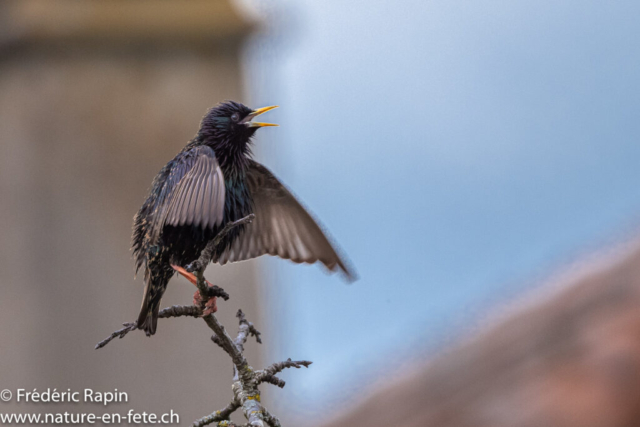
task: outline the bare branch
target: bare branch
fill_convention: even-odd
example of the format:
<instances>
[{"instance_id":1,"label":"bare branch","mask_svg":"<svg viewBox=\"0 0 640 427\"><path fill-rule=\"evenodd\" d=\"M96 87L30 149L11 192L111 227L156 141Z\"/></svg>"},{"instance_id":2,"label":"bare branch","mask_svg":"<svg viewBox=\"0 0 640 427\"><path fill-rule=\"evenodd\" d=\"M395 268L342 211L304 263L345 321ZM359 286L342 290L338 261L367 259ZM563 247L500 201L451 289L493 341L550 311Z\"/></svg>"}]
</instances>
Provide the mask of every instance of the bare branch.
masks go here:
<instances>
[{"instance_id":1,"label":"bare branch","mask_svg":"<svg viewBox=\"0 0 640 427\"><path fill-rule=\"evenodd\" d=\"M309 361L292 361L290 358L286 361L272 364L272 365L262 370L256 372L256 380L260 383L264 382L268 382L277 386L281 388L284 387L285 383L284 381L274 376L278 373L288 368L296 368L298 369L304 366L307 368L313 363Z\"/></svg>"},{"instance_id":2,"label":"bare branch","mask_svg":"<svg viewBox=\"0 0 640 427\"><path fill-rule=\"evenodd\" d=\"M182 317L182 316L199 317L202 315L202 311L199 307L193 306L181 306L175 305L161 310L158 315L159 318ZM128 333L134 330L138 329L137 322L128 322L123 324L125 327L112 333L111 335L96 345L95 350L105 346L115 338L123 338Z\"/></svg>"},{"instance_id":3,"label":"bare branch","mask_svg":"<svg viewBox=\"0 0 640 427\"><path fill-rule=\"evenodd\" d=\"M218 297L219 297L225 300L225 301L230 299L229 294L222 288L216 285L212 285L214 286L207 286L205 290L205 294L204 295L209 298ZM203 295L202 292L201 295Z\"/></svg>"},{"instance_id":4,"label":"bare branch","mask_svg":"<svg viewBox=\"0 0 640 427\"><path fill-rule=\"evenodd\" d=\"M281 427L281 425L279 419L271 414L264 408L263 407L263 412L262 414L263 418L268 425L272 427Z\"/></svg>"},{"instance_id":5,"label":"bare branch","mask_svg":"<svg viewBox=\"0 0 640 427\"><path fill-rule=\"evenodd\" d=\"M255 214L250 214L234 222L227 223L223 229L209 242L197 260L185 267L186 270L190 272L203 271L206 266L211 262L215 262L218 260L213 258L216 250L232 229L239 226L251 223L255 217Z\"/></svg>"},{"instance_id":6,"label":"bare branch","mask_svg":"<svg viewBox=\"0 0 640 427\"><path fill-rule=\"evenodd\" d=\"M214 334L214 335L211 336L211 340L221 348L226 351L222 343L222 342L218 336Z\"/></svg>"},{"instance_id":7,"label":"bare branch","mask_svg":"<svg viewBox=\"0 0 640 427\"><path fill-rule=\"evenodd\" d=\"M202 315L206 305L213 297L229 298L228 294L218 286L209 287L203 275L204 268L212 261L217 249L230 230L237 226L250 223L254 218L252 214L242 219L226 225L207 246L198 259L185 268L195 274L200 297L198 299L199 304L194 306L174 306L163 309L159 314L160 318L187 316L202 318L213 332L212 341L222 348L231 358L234 364L233 399L226 407L194 422L193 427L203 427L210 424L216 423L218 427L281 427L280 421L267 410L261 403L258 387L261 383L267 382L283 388L286 383L275 375L287 368L307 367L312 363L308 361L293 361L289 359L284 362L276 363L263 370L254 371L244 356L244 348L249 336L253 336L258 343L262 343L259 331L246 318L240 309L236 315L239 322L239 331L234 341L214 314ZM113 333L107 338L96 345L96 349L103 347L117 337L121 338L137 328L137 322L124 323L125 327ZM242 425L238 425L230 421L229 416L240 407L248 423Z\"/></svg>"},{"instance_id":8,"label":"bare branch","mask_svg":"<svg viewBox=\"0 0 640 427\"><path fill-rule=\"evenodd\" d=\"M286 384L286 382L278 377L274 375L272 376L265 376L261 378L260 378L259 382L262 383L266 382L276 386L283 389Z\"/></svg>"},{"instance_id":9,"label":"bare branch","mask_svg":"<svg viewBox=\"0 0 640 427\"><path fill-rule=\"evenodd\" d=\"M249 425L253 427L264 427L265 423L271 427L281 427L279 420L268 412L260 403L260 393L258 389L259 384L266 382L282 387L286 383L274 375L289 367L299 368L303 366L307 367L312 363L307 361L293 361L289 358L287 361L274 364L264 370L255 371L248 364L243 355L243 346L249 335L254 335L258 340L260 334L246 318L243 312L239 311L237 315L241 327L235 342L229 335L213 314L203 318L214 332L212 340L226 351L232 359L235 367L235 378L233 386L234 396L234 401L240 402L245 418L249 421Z\"/></svg>"},{"instance_id":10,"label":"bare branch","mask_svg":"<svg viewBox=\"0 0 640 427\"><path fill-rule=\"evenodd\" d=\"M238 310L236 316L239 320L239 326L240 324L238 335L235 341L236 346L237 346L240 352L244 352L244 345L249 335L254 336L257 342L261 344L262 342L260 337L261 333L257 330L251 322L247 321L245 316L242 310Z\"/></svg>"},{"instance_id":11,"label":"bare branch","mask_svg":"<svg viewBox=\"0 0 640 427\"><path fill-rule=\"evenodd\" d=\"M207 324L213 331L216 337L214 341L226 351L230 356L236 368L240 370L242 368L247 366L247 362L242 353L240 352L235 343L231 338L225 329L219 322L217 318L213 315L204 316L203 318Z\"/></svg>"},{"instance_id":12,"label":"bare branch","mask_svg":"<svg viewBox=\"0 0 640 427\"><path fill-rule=\"evenodd\" d=\"M313 362L305 361L295 361L289 360L274 364L262 370L255 371L248 364L243 354L245 344L249 336L254 336L260 344L260 333L246 317L240 309L237 314L239 321L239 333L234 341L224 327L213 314L202 317L215 334L211 339L228 353L233 361L235 373L233 387L234 398L230 404L222 410L213 413L196 421L193 425L197 427L202 427L216 422L218 426L233 427L281 427L280 421L267 410L260 402L260 393L257 387L262 383L267 382L282 388L286 383L275 375L286 368L293 368L307 367ZM159 318L179 317L183 316L198 317L202 316L202 308L195 306L172 306L159 311ZM136 322L124 323L124 328L113 333L107 338L99 343L95 348L101 348L117 337L121 338L138 327ZM230 414L241 407L248 424L238 425L229 421ZM207 285L200 273L197 280Z\"/></svg>"},{"instance_id":13,"label":"bare branch","mask_svg":"<svg viewBox=\"0 0 640 427\"><path fill-rule=\"evenodd\" d=\"M193 427L202 427L211 424L211 423L229 420L230 415L238 409L240 405L237 401L233 401L222 410L216 411L209 415L198 420L193 423ZM234 425L230 423L229 425Z\"/></svg>"},{"instance_id":14,"label":"bare branch","mask_svg":"<svg viewBox=\"0 0 640 427\"><path fill-rule=\"evenodd\" d=\"M115 338L122 338L129 332L137 329L137 322L128 322L123 324L125 327L112 333L109 337L99 342L95 347L95 349L99 349L105 346Z\"/></svg>"},{"instance_id":15,"label":"bare branch","mask_svg":"<svg viewBox=\"0 0 640 427\"><path fill-rule=\"evenodd\" d=\"M202 313L198 307L194 306L183 306L176 305L162 309L159 313L157 317L162 318L180 317L187 316L197 318L202 316Z\"/></svg>"}]
</instances>

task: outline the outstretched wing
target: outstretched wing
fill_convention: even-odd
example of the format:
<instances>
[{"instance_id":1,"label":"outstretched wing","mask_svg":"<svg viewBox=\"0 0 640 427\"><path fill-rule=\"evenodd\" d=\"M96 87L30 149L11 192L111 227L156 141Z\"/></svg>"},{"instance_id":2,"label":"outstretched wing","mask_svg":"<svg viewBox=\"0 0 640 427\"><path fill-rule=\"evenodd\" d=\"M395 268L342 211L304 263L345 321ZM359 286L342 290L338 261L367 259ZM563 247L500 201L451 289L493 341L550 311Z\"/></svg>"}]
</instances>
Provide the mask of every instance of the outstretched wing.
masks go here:
<instances>
[{"instance_id":1,"label":"outstretched wing","mask_svg":"<svg viewBox=\"0 0 640 427\"><path fill-rule=\"evenodd\" d=\"M207 146L197 146L186 152L184 156L177 160L170 173L162 192L152 224L152 236L155 241L165 225L181 226L186 225L198 226L202 228L213 228L222 223L224 215L225 195L225 184L222 172L212 149Z\"/></svg>"},{"instance_id":2,"label":"outstretched wing","mask_svg":"<svg viewBox=\"0 0 640 427\"><path fill-rule=\"evenodd\" d=\"M255 219L245 227L242 233L222 255L219 259L220 264L250 259L266 254L274 255L300 263L313 263L320 261L331 271L341 270L349 280L355 280L355 274L346 266L320 227L307 211L271 172L259 163L251 161L247 174L247 184L253 199Z\"/></svg>"}]
</instances>

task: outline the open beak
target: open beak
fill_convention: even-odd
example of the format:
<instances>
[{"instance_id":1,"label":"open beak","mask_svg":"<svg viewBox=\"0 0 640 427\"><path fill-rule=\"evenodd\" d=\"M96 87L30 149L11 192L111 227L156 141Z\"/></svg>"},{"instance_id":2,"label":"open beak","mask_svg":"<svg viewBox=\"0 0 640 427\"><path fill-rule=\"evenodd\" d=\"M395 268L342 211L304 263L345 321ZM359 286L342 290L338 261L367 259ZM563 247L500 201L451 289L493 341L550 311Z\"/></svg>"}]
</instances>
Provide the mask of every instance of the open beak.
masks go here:
<instances>
[{"instance_id":1,"label":"open beak","mask_svg":"<svg viewBox=\"0 0 640 427\"><path fill-rule=\"evenodd\" d=\"M259 108L255 110L243 119L242 123L249 127L257 127L276 126L280 125L275 124L260 122L256 122L252 121L252 119L264 113L273 109L278 108L278 106L269 106L267 107Z\"/></svg>"}]
</instances>

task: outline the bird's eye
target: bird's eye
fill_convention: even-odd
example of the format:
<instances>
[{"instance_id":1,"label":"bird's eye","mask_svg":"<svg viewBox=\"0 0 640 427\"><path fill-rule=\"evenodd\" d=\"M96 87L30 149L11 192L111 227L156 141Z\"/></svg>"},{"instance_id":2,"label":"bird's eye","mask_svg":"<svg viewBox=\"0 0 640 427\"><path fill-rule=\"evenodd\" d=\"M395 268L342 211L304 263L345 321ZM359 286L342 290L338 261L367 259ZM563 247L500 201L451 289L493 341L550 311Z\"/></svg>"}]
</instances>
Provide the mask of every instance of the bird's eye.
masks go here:
<instances>
[{"instance_id":1,"label":"bird's eye","mask_svg":"<svg viewBox=\"0 0 640 427\"><path fill-rule=\"evenodd\" d=\"M241 116L237 113L234 113L231 117L232 121L237 122L239 121L240 117Z\"/></svg>"}]
</instances>

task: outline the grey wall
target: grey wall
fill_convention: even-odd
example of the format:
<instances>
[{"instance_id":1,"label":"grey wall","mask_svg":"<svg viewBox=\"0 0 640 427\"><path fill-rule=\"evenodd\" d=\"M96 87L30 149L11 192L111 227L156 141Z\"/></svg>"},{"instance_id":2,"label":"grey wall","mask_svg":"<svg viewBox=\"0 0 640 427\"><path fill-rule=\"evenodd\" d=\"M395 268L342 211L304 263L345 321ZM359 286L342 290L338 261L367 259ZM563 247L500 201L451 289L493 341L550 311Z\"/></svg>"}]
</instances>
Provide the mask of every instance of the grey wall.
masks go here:
<instances>
[{"instance_id":1,"label":"grey wall","mask_svg":"<svg viewBox=\"0 0 640 427\"><path fill-rule=\"evenodd\" d=\"M163 413L173 408L184 425L225 405L230 397L231 364L209 338L210 332L203 322L192 319L161 320L156 335L149 340L139 331L96 352L94 345L125 322L135 320L142 296L143 278L133 279L133 264L129 247L132 217L144 199L154 174L193 136L206 109L222 99L243 99L238 51L249 26L224 2L213 2L204 8L215 28L217 19L232 29L223 34L212 33L204 26L187 40L163 40L162 18L155 42L152 32L136 39L136 26L117 26L118 16L111 17L114 34L90 32L97 24L77 22L59 33L46 29L59 11L49 14L43 2L28 2L2 11L4 20L22 24L23 37L3 39L0 55L0 389L35 388L118 390L129 392L129 405L111 407ZM240 306L254 322L257 316L254 263L244 263L208 271L209 280L227 289L233 297L229 303L219 303L221 319L235 331L234 313ZM164 299L165 305L190 303L195 288L183 279L174 279ZM66 409L64 405L15 406L3 405L1 411L56 412ZM256 345L249 345L247 354L253 363L259 363ZM203 2L193 2L193 14L200 16ZM143 19L150 29L155 15ZM73 31L83 33L73 39Z\"/></svg>"}]
</instances>

